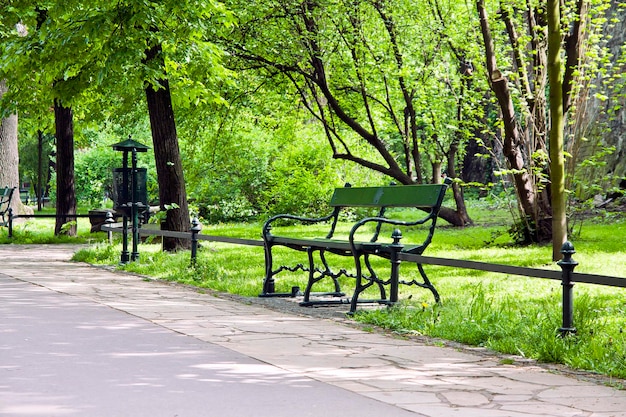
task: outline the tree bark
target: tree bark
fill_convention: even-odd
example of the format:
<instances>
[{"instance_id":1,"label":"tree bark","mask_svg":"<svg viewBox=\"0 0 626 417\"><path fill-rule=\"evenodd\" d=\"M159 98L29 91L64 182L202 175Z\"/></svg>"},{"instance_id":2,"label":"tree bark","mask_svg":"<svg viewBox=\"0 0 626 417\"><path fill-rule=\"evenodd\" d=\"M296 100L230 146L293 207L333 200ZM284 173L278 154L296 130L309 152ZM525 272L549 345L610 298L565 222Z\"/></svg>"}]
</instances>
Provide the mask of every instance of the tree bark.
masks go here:
<instances>
[{"instance_id":1,"label":"tree bark","mask_svg":"<svg viewBox=\"0 0 626 417\"><path fill-rule=\"evenodd\" d=\"M486 154L489 152L477 139L469 139L465 145L463 162L461 176L464 182L471 183L488 183L492 181L492 170L490 166L491 160L483 157L475 156L478 154ZM488 140L482 132L477 130L475 134L476 137L483 136L482 140Z\"/></svg>"},{"instance_id":2,"label":"tree bark","mask_svg":"<svg viewBox=\"0 0 626 417\"><path fill-rule=\"evenodd\" d=\"M43 174L43 133L40 129L38 132L38 150L37 154L38 158L37 165L37 181L35 187L35 194L37 201L37 210L40 211L42 210L43 198L42 192Z\"/></svg>"},{"instance_id":3,"label":"tree bark","mask_svg":"<svg viewBox=\"0 0 626 417\"><path fill-rule=\"evenodd\" d=\"M13 195L11 207L16 214L20 212L22 205L19 196L19 178L18 167L19 163L18 148L18 118L17 114L12 114L0 120L0 187L15 187L17 188ZM0 80L0 100L7 91L7 87L4 80Z\"/></svg>"},{"instance_id":4,"label":"tree bark","mask_svg":"<svg viewBox=\"0 0 626 417\"><path fill-rule=\"evenodd\" d=\"M166 211L165 221L161 225L161 229L175 231L187 231L191 228L185 183L179 147L169 84L167 78L159 81L160 87L149 84L145 88L152 135L159 188L160 208ZM172 251L189 248L191 242L187 239L163 238L163 250ZM163 65L160 45L156 45L146 51L146 63L157 59L158 65Z\"/></svg>"},{"instance_id":5,"label":"tree bark","mask_svg":"<svg viewBox=\"0 0 626 417\"><path fill-rule=\"evenodd\" d=\"M485 49L486 64L491 88L497 99L500 108L504 131L504 140L503 153L511 169L520 206L523 221L530 220L533 224L526 224L528 235L534 241L545 241L551 238L551 225L545 221L552 216L550 204L546 199L542 198L535 182L535 178L531 175L523 154L524 138L520 131L517 120L515 108L509 87L507 79L498 68L496 62L496 54L484 0L477 0L476 5L479 16ZM531 146L532 151L536 150L537 146ZM545 129L541 133L545 133Z\"/></svg>"},{"instance_id":6,"label":"tree bark","mask_svg":"<svg viewBox=\"0 0 626 417\"><path fill-rule=\"evenodd\" d=\"M467 226L473 224L473 222L468 214L464 199L463 191L459 184L453 181L452 185L453 197L455 201L456 207L455 226ZM460 142L457 137L452 143L447 154L447 175L453 178L457 178L456 167L455 168L459 143Z\"/></svg>"},{"instance_id":7,"label":"tree bark","mask_svg":"<svg viewBox=\"0 0 626 417\"><path fill-rule=\"evenodd\" d=\"M548 69L550 88L549 96L550 102L550 119L551 123L550 134L551 199L553 212L552 225L553 260L557 261L561 259L561 249L567 238L567 227L565 197L565 164L563 152L564 134L564 98L561 74L561 61L560 54L561 50L560 9L559 0L547 0L548 29Z\"/></svg>"},{"instance_id":8,"label":"tree bark","mask_svg":"<svg viewBox=\"0 0 626 417\"><path fill-rule=\"evenodd\" d=\"M74 168L74 147L73 114L71 107L65 107L59 99L55 99L54 104L54 108L56 131L56 149L57 194L56 211L57 215L67 215L76 214L76 208L77 204L75 191ZM55 230L55 235L64 234L71 236L76 236L77 230L75 217L63 217L56 217ZM72 224L68 228L63 227L68 223Z\"/></svg>"}]
</instances>

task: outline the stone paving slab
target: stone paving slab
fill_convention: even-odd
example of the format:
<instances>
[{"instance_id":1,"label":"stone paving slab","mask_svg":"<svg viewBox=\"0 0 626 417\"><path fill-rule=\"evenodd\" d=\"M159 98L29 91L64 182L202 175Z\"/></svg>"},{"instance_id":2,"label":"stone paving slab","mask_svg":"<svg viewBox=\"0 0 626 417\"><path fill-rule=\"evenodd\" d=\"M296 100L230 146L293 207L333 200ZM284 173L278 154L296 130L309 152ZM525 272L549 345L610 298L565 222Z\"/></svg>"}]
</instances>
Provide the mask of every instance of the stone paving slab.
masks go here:
<instances>
[{"instance_id":1,"label":"stone paving slab","mask_svg":"<svg viewBox=\"0 0 626 417\"><path fill-rule=\"evenodd\" d=\"M269 366L287 376L309 379L328 387L341 388L347 394L394 407L384 415L447 416L513 417L523 416L626 417L626 392L569 376L552 373L538 366L503 365L496 357L445 347L438 347L363 331L348 325L344 321L297 315L273 310L257 305L201 293L181 286L148 280L132 275L117 273L79 263L68 263L73 247L9 246L0 247L0 274L53 291L73 299L83 300L130 314L142 323L157 325L161 328L192 337L195 343L208 346L218 346ZM301 415L314 400L304 395L291 403L291 410ZM328 415L359 414L339 407Z\"/></svg>"}]
</instances>

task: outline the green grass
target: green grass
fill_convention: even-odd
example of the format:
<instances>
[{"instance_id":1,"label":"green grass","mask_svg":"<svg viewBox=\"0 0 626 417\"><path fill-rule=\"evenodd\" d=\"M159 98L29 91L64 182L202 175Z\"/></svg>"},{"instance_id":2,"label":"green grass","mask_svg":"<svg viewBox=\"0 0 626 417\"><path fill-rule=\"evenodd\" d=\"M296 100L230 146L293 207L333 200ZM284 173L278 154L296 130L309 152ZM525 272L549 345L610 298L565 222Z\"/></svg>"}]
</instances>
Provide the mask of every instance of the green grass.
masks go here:
<instances>
[{"instance_id":1,"label":"green grass","mask_svg":"<svg viewBox=\"0 0 626 417\"><path fill-rule=\"evenodd\" d=\"M354 319L371 326L379 326L404 334L418 334L486 347L497 351L587 370L618 378L626 378L626 342L624 334L626 327L626 289L583 284L575 284L574 323L578 331L575 336L560 338L557 330L561 325L561 284L556 281L446 267L424 266L442 297L442 304L434 304L431 292L418 288L402 286L400 292L401 301L395 308L361 309ZM119 268L154 277L252 297L259 294L264 271L263 248L203 241L195 268L190 267L189 252L170 254L161 252L159 245L140 245L140 261ZM507 213L479 207L480 213L472 216L484 222L477 226L461 229L444 226L438 228L433 242L425 254L431 256L473 260L539 268L560 269L551 260L551 247L538 245L524 247L514 246L506 233L507 226L499 226ZM622 277L626 278L626 255L623 245L626 232L626 220L620 216L606 221L585 223L579 235L571 237L577 251L573 258L580 264L575 271ZM118 264L121 247L100 243L78 253L74 259L93 263ZM249 224L226 224L205 226L202 233L247 238L260 238L261 223ZM277 280L277 291L289 291L293 285L305 286L306 274L299 272L282 274ZM325 227L299 226L285 226L274 229L282 234L313 236L325 232ZM306 255L278 247L275 264L306 263ZM351 259L328 255L330 264L339 268L351 268ZM405 262L401 271L403 278L418 277L417 268ZM407 242L421 231L417 228L403 237ZM347 233L350 223L341 223L337 233ZM382 259L374 265L384 271L389 265ZM321 281L318 290L331 290L330 283ZM353 285L347 279L341 279L347 290Z\"/></svg>"}]
</instances>

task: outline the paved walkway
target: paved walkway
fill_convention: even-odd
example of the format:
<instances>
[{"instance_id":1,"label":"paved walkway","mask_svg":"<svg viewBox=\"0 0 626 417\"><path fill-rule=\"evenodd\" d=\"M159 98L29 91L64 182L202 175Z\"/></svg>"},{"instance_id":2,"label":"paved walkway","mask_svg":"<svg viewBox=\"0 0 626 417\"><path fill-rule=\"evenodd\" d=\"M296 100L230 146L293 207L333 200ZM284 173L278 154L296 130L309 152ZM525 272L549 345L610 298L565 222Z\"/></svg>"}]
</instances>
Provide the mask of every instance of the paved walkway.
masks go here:
<instances>
[{"instance_id":1,"label":"paved walkway","mask_svg":"<svg viewBox=\"0 0 626 417\"><path fill-rule=\"evenodd\" d=\"M277 312L258 305L219 298L183 287L69 262L72 246L4 246L0 249L0 416L218 416L222 417L307 416L434 416L492 417L543 416L626 417L626 392L530 366L502 365L495 357L450 348L430 346L359 330L338 321Z\"/></svg>"}]
</instances>

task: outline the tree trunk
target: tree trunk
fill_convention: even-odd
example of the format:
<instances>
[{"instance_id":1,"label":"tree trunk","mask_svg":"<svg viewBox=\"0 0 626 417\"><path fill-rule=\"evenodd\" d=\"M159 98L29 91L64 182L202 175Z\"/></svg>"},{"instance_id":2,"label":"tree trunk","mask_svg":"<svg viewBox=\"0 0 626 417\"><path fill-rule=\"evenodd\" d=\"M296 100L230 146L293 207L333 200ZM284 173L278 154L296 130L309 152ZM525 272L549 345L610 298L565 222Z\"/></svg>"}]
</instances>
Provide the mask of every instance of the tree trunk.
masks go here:
<instances>
[{"instance_id":1,"label":"tree trunk","mask_svg":"<svg viewBox=\"0 0 626 417\"><path fill-rule=\"evenodd\" d=\"M436 160L431 163L432 169L432 182L433 184L437 184L441 183L442 171L442 163L440 160Z\"/></svg>"},{"instance_id":2,"label":"tree trunk","mask_svg":"<svg viewBox=\"0 0 626 417\"><path fill-rule=\"evenodd\" d=\"M159 188L160 208L167 212L165 220L161 225L162 230L181 231L188 231L191 227L181 158L178 143L175 121L168 80L159 80L160 88L150 84L146 86L146 95L152 135ZM189 239L163 238L163 249L167 251L189 248L191 243ZM146 53L146 63L156 59L162 66L161 46L157 45L149 49Z\"/></svg>"},{"instance_id":3,"label":"tree trunk","mask_svg":"<svg viewBox=\"0 0 626 417\"><path fill-rule=\"evenodd\" d=\"M493 181L493 159L497 158L494 150L492 155L488 158L479 155L485 155L489 154L489 150L477 139L469 139L466 143L464 153L461 176L464 182L469 183L477 183L486 184ZM478 129L474 133L475 137L481 138L485 142L489 140L488 136Z\"/></svg>"},{"instance_id":4,"label":"tree trunk","mask_svg":"<svg viewBox=\"0 0 626 417\"><path fill-rule=\"evenodd\" d=\"M504 142L503 153L511 169L523 221L532 223L527 223L523 226L529 240L541 242L551 239L551 223L547 221L552 215L549 201L539 192L535 179L529 172L529 167L524 158L524 148L528 146L519 128L514 104L508 84L509 80L499 70L496 63L496 54L484 0L477 0L476 4L479 16L485 49L486 65L491 88L495 95L499 104L504 131Z\"/></svg>"},{"instance_id":5,"label":"tree trunk","mask_svg":"<svg viewBox=\"0 0 626 417\"><path fill-rule=\"evenodd\" d=\"M0 187L17 187L12 199L11 207L16 214L20 212L22 205L19 196L19 179L18 166L19 162L18 149L18 118L16 114L12 114L0 120ZM1 79L0 84L0 100L7 90L6 82Z\"/></svg>"},{"instance_id":6,"label":"tree trunk","mask_svg":"<svg viewBox=\"0 0 626 417\"><path fill-rule=\"evenodd\" d=\"M37 210L40 211L42 210L43 197L42 193L43 171L43 133L40 129L38 132L38 150L37 155L38 159L37 164L37 181L35 187L35 194L37 201Z\"/></svg>"},{"instance_id":7,"label":"tree trunk","mask_svg":"<svg viewBox=\"0 0 626 417\"><path fill-rule=\"evenodd\" d=\"M55 99L54 103L54 107L56 131L56 150L57 194L56 211L57 215L67 215L76 214L76 200L74 174L74 144L73 121L73 113L71 107L65 107L60 100ZM76 236L76 217L57 217L55 227L55 235L64 234L71 236ZM69 222L71 226L63 228Z\"/></svg>"},{"instance_id":8,"label":"tree trunk","mask_svg":"<svg viewBox=\"0 0 626 417\"><path fill-rule=\"evenodd\" d=\"M463 191L459 184L453 181L452 186L453 195L456 206L456 223L452 223L457 226L465 226L473 224L473 222L469 216L464 199ZM455 165L457 157L458 148L460 141L457 137L450 146L447 156L447 175L452 178L457 178L457 175Z\"/></svg>"},{"instance_id":9,"label":"tree trunk","mask_svg":"<svg viewBox=\"0 0 626 417\"><path fill-rule=\"evenodd\" d=\"M551 198L553 212L552 225L553 260L556 261L561 259L561 248L567 239L567 229L565 197L565 177L563 148L564 138L564 104L563 87L561 75L561 58L560 7L559 0L548 0L547 4L548 26L548 69L550 88L549 96L550 100L550 119L551 123L550 136Z\"/></svg>"}]
</instances>

